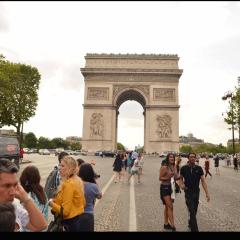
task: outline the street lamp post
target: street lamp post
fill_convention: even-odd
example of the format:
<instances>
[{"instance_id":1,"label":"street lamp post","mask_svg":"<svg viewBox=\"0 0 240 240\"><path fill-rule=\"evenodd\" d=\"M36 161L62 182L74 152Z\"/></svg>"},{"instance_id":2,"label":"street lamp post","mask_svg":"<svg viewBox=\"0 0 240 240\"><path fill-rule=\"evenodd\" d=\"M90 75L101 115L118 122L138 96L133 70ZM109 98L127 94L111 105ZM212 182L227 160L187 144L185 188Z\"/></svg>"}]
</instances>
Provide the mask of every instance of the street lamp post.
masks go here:
<instances>
[{"instance_id":1,"label":"street lamp post","mask_svg":"<svg viewBox=\"0 0 240 240\"><path fill-rule=\"evenodd\" d=\"M222 96L222 100L227 100L229 97L230 99L231 112L232 116L232 135L233 151L233 157L235 154L235 144L234 129L234 117L233 119L234 114L232 101L234 98L233 93L229 91L230 92L225 93L223 97Z\"/></svg>"}]
</instances>

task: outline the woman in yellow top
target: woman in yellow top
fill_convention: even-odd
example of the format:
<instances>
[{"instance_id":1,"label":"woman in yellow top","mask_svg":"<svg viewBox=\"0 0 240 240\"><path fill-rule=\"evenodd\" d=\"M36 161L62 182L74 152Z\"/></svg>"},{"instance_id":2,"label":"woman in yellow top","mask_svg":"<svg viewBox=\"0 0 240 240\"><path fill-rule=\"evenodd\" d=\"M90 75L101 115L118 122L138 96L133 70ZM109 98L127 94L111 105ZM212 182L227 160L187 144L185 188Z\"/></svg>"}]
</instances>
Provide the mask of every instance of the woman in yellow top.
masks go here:
<instances>
[{"instance_id":1,"label":"woman in yellow top","mask_svg":"<svg viewBox=\"0 0 240 240\"><path fill-rule=\"evenodd\" d=\"M60 167L60 174L62 181L59 187L57 194L55 198L49 200L49 204L53 212L59 214L62 206L63 208L63 224L67 226L67 231L74 232L84 231L84 226L85 221L84 208L86 204L84 194L84 186L82 181L77 175L77 163L75 159L67 155L61 160Z\"/></svg>"}]
</instances>

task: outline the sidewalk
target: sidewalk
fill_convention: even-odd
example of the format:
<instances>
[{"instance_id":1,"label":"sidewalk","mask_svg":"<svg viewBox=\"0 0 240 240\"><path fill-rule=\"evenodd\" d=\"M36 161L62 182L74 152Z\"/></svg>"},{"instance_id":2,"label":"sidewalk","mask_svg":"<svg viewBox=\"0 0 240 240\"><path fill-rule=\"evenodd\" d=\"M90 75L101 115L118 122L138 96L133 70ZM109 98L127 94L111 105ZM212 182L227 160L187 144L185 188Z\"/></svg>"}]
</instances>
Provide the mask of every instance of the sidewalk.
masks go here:
<instances>
[{"instance_id":1,"label":"sidewalk","mask_svg":"<svg viewBox=\"0 0 240 240\"><path fill-rule=\"evenodd\" d=\"M22 164L31 163L32 161L25 159L24 159L19 163Z\"/></svg>"}]
</instances>

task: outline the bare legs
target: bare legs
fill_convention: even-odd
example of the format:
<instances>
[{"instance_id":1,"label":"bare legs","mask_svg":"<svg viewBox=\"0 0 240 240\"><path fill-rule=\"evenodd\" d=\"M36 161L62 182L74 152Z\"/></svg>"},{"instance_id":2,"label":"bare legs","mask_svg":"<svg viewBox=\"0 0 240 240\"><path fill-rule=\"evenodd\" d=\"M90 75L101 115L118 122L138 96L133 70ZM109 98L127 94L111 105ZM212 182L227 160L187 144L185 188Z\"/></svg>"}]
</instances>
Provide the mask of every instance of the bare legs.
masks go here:
<instances>
[{"instance_id":1,"label":"bare legs","mask_svg":"<svg viewBox=\"0 0 240 240\"><path fill-rule=\"evenodd\" d=\"M167 195L168 196L164 196L163 198L165 202L164 216L164 220L165 224L169 224L168 223L172 226L171 227L175 228L174 220L173 209L173 205L172 201L171 196Z\"/></svg>"}]
</instances>

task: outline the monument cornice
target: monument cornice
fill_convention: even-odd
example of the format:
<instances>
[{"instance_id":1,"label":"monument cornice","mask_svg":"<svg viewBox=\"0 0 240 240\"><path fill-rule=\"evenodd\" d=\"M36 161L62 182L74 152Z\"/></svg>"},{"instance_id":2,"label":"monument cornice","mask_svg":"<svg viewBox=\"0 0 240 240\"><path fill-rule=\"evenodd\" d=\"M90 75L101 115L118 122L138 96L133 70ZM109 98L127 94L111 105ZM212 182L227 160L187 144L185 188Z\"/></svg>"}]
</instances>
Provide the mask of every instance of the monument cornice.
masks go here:
<instances>
[{"instance_id":1,"label":"monument cornice","mask_svg":"<svg viewBox=\"0 0 240 240\"><path fill-rule=\"evenodd\" d=\"M113 53L109 54L103 53L102 54L92 53L87 53L85 57L85 59L162 59L170 59L179 60L179 59L178 55L174 54L111 54Z\"/></svg>"},{"instance_id":2,"label":"monument cornice","mask_svg":"<svg viewBox=\"0 0 240 240\"><path fill-rule=\"evenodd\" d=\"M82 104L84 109L94 109L98 108L102 109L100 108L116 109L116 106L115 106L111 104Z\"/></svg>"},{"instance_id":3,"label":"monument cornice","mask_svg":"<svg viewBox=\"0 0 240 240\"><path fill-rule=\"evenodd\" d=\"M80 68L81 72L84 76L86 76L90 74L142 74L147 74L152 75L150 74L167 75L176 75L181 76L183 72L183 70L181 69L143 69L125 68L84 68Z\"/></svg>"}]
</instances>

